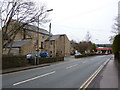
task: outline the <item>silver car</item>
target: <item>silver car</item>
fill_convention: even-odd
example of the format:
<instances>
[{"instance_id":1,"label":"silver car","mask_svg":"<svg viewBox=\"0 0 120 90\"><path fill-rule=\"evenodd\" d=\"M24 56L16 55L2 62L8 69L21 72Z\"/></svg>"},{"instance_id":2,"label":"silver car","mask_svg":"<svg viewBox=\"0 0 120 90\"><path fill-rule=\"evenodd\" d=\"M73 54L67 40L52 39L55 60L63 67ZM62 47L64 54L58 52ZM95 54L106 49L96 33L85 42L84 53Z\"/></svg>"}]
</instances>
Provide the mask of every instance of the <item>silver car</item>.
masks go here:
<instances>
[{"instance_id":1,"label":"silver car","mask_svg":"<svg viewBox=\"0 0 120 90\"><path fill-rule=\"evenodd\" d=\"M76 56L83 55L79 52L78 52L74 55Z\"/></svg>"}]
</instances>

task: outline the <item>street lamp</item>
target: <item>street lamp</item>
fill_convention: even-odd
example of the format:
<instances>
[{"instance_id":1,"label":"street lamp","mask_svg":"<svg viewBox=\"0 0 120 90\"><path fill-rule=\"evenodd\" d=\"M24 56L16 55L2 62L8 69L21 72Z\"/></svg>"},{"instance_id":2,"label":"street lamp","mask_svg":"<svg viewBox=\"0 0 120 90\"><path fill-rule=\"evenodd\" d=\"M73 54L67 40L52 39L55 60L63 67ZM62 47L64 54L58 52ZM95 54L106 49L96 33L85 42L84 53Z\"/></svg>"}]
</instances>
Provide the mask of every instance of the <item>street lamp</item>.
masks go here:
<instances>
[{"instance_id":1,"label":"street lamp","mask_svg":"<svg viewBox=\"0 0 120 90\"><path fill-rule=\"evenodd\" d=\"M45 12L49 12L54 10L52 9L48 9L50 10L47 10L39 15L38 16L38 32L36 34L36 38L37 50L36 49L37 53L37 58L35 58L35 64L39 64L39 32L38 34L39 30L39 16L45 13Z\"/></svg>"},{"instance_id":2,"label":"street lamp","mask_svg":"<svg viewBox=\"0 0 120 90\"><path fill-rule=\"evenodd\" d=\"M50 47L50 43L51 31L51 22L49 25L49 36L48 47L48 52L51 57Z\"/></svg>"},{"instance_id":3,"label":"street lamp","mask_svg":"<svg viewBox=\"0 0 120 90\"><path fill-rule=\"evenodd\" d=\"M46 10L46 12L49 12L54 10L52 9L48 9L50 10Z\"/></svg>"}]
</instances>

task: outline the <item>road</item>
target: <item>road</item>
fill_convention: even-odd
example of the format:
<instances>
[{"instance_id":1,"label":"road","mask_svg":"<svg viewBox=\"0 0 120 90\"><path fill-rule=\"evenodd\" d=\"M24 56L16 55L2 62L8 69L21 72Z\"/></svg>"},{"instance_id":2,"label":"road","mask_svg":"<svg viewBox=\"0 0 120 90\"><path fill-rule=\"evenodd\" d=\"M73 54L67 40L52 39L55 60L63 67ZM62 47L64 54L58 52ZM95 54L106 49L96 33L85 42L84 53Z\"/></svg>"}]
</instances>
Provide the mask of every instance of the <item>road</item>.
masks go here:
<instances>
[{"instance_id":1,"label":"road","mask_svg":"<svg viewBox=\"0 0 120 90\"><path fill-rule=\"evenodd\" d=\"M46 67L33 69L31 70L22 71L22 72L13 73L5 75L2 76L2 87L5 88L78 88L94 73L100 66L102 64L108 59L112 56L110 55L105 55L101 56L95 56L83 58L76 59L64 61L64 62L57 63ZM72 58L67 58L70 59Z\"/></svg>"}]
</instances>

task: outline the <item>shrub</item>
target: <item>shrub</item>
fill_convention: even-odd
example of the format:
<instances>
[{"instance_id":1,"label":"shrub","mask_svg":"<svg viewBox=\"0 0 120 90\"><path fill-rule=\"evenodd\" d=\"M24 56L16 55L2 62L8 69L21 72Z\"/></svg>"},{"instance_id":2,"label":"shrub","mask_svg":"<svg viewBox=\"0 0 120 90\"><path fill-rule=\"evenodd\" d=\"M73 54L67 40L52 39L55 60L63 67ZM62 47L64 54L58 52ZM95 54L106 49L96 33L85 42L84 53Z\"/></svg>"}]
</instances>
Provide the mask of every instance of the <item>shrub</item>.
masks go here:
<instances>
[{"instance_id":1,"label":"shrub","mask_svg":"<svg viewBox=\"0 0 120 90\"><path fill-rule=\"evenodd\" d=\"M94 56L99 54L91 53L86 53L88 54L78 55L74 57L76 58L80 58L90 56Z\"/></svg>"},{"instance_id":2,"label":"shrub","mask_svg":"<svg viewBox=\"0 0 120 90\"><path fill-rule=\"evenodd\" d=\"M27 61L25 56L20 56L22 55L18 56L8 55L3 55L2 58L2 69L13 68L17 67L26 66L27 65Z\"/></svg>"},{"instance_id":3,"label":"shrub","mask_svg":"<svg viewBox=\"0 0 120 90\"><path fill-rule=\"evenodd\" d=\"M60 61L64 61L64 57L51 57L47 58L39 58L39 61L36 62L40 62L38 64L50 63ZM35 63L35 59L32 59L31 62L32 65L36 64Z\"/></svg>"},{"instance_id":4,"label":"shrub","mask_svg":"<svg viewBox=\"0 0 120 90\"><path fill-rule=\"evenodd\" d=\"M120 51L120 34L116 35L114 40L113 43L112 47L113 51L113 53L116 53Z\"/></svg>"},{"instance_id":5,"label":"shrub","mask_svg":"<svg viewBox=\"0 0 120 90\"><path fill-rule=\"evenodd\" d=\"M120 63L120 34L119 34L117 35L116 35L114 40L113 43L112 47L114 55L115 55L115 59L119 61Z\"/></svg>"}]
</instances>

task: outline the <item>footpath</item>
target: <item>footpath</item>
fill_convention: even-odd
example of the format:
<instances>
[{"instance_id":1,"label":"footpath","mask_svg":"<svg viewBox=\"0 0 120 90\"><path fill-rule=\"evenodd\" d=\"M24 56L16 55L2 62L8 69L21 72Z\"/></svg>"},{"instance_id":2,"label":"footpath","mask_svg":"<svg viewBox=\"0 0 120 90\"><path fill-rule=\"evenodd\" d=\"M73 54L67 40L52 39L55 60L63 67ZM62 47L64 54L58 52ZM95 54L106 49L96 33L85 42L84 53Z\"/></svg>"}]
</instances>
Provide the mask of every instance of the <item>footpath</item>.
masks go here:
<instances>
[{"instance_id":1,"label":"footpath","mask_svg":"<svg viewBox=\"0 0 120 90\"><path fill-rule=\"evenodd\" d=\"M42 64L40 65L34 65L22 67L14 68L2 70L2 74L10 73L19 71L31 69L40 67L49 66L51 65L49 64Z\"/></svg>"},{"instance_id":2,"label":"footpath","mask_svg":"<svg viewBox=\"0 0 120 90\"><path fill-rule=\"evenodd\" d=\"M94 88L99 89L97 88L102 89L107 89L116 90L120 90L120 63L119 63L115 60L113 59L115 58L111 58L110 60L106 65L97 76L91 83L88 88Z\"/></svg>"}]
</instances>

